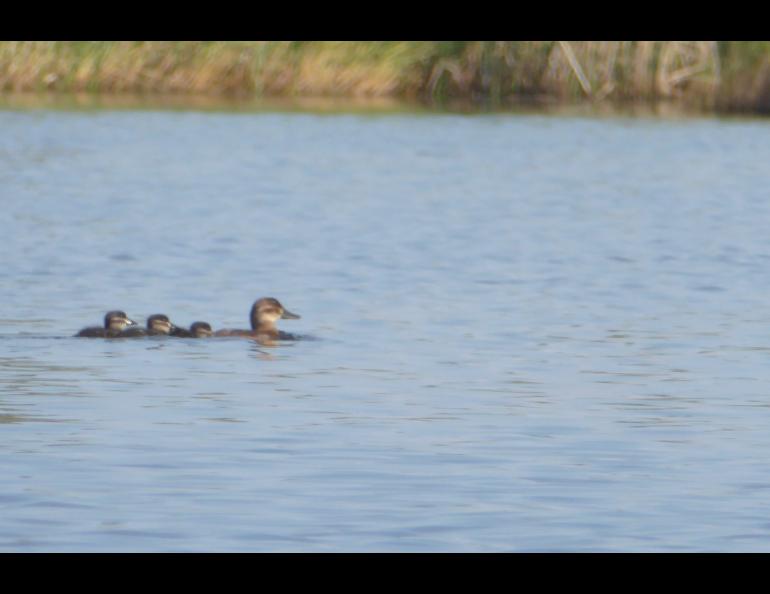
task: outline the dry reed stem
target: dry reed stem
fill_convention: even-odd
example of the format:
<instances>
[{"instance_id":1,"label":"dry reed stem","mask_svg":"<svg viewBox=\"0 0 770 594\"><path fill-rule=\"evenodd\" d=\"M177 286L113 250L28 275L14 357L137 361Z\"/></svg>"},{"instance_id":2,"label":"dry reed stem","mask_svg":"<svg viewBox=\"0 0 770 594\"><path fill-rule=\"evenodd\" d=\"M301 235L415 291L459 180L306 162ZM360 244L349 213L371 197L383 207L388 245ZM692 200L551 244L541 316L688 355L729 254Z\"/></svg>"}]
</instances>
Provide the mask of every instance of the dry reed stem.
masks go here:
<instances>
[{"instance_id":1,"label":"dry reed stem","mask_svg":"<svg viewBox=\"0 0 770 594\"><path fill-rule=\"evenodd\" d=\"M580 84L583 90L589 98L593 95L591 85L582 68L569 43L565 41L560 41L558 42L566 57L568 62Z\"/></svg>"}]
</instances>

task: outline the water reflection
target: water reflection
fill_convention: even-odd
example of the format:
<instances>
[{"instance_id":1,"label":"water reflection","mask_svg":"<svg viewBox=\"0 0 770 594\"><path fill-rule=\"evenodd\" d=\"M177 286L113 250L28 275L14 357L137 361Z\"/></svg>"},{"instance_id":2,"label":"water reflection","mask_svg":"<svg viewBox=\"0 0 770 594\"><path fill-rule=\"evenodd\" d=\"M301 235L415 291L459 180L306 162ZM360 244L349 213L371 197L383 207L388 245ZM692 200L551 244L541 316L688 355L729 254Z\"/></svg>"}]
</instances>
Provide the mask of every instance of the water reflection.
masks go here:
<instances>
[{"instance_id":1,"label":"water reflection","mask_svg":"<svg viewBox=\"0 0 770 594\"><path fill-rule=\"evenodd\" d=\"M62 419L54 419L41 416L16 414L0 413L0 424L25 423L56 422L62 422Z\"/></svg>"}]
</instances>

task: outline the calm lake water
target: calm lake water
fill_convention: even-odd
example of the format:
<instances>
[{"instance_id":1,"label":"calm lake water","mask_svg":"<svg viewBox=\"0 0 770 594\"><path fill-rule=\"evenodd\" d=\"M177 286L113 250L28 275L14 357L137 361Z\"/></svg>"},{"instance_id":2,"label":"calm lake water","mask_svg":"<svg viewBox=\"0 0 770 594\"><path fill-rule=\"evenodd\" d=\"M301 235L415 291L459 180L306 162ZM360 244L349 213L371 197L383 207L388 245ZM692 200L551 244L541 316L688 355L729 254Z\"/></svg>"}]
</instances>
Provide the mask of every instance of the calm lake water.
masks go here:
<instances>
[{"instance_id":1,"label":"calm lake water","mask_svg":"<svg viewBox=\"0 0 770 594\"><path fill-rule=\"evenodd\" d=\"M398 113L364 114L134 110L0 110L0 302L0 551L770 551L770 121L743 120ZM260 296L275 296L303 319L282 321L280 328L314 338L270 347L239 339L77 339L71 335L119 307L141 323L152 313L166 313L180 326L206 319L216 328L248 326L248 308Z\"/></svg>"}]
</instances>

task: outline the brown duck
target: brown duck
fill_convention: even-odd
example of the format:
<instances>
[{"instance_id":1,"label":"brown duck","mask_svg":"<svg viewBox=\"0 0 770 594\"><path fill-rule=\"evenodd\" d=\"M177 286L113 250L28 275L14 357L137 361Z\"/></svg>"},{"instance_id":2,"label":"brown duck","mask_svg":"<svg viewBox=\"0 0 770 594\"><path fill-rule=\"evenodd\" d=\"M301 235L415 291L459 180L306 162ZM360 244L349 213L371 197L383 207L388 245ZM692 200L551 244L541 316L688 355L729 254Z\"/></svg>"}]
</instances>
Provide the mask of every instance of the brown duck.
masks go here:
<instances>
[{"instance_id":1,"label":"brown duck","mask_svg":"<svg viewBox=\"0 0 770 594\"><path fill-rule=\"evenodd\" d=\"M128 318L127 314L120 310L114 310L106 313L103 327L96 326L84 328L74 336L81 337L100 337L111 338L118 337L127 327L136 325L136 322Z\"/></svg>"},{"instance_id":2,"label":"brown duck","mask_svg":"<svg viewBox=\"0 0 770 594\"><path fill-rule=\"evenodd\" d=\"M213 336L237 336L268 340L292 340L297 338L293 335L280 331L276 326L276 322L280 319L300 319L300 316L285 309L277 299L270 297L258 299L253 305L250 312L251 330L239 329L223 329L215 332Z\"/></svg>"},{"instance_id":3,"label":"brown duck","mask_svg":"<svg viewBox=\"0 0 770 594\"><path fill-rule=\"evenodd\" d=\"M117 337L130 337L153 336L158 336L169 335L176 327L172 324L167 316L163 314L155 314L148 317L146 330L138 326L134 326L127 328L120 333Z\"/></svg>"},{"instance_id":4,"label":"brown duck","mask_svg":"<svg viewBox=\"0 0 770 594\"><path fill-rule=\"evenodd\" d=\"M200 338L209 337L213 335L212 327L207 322L197 321L191 325L189 330L180 327L176 327L171 331L171 335L179 337L192 338Z\"/></svg>"}]
</instances>

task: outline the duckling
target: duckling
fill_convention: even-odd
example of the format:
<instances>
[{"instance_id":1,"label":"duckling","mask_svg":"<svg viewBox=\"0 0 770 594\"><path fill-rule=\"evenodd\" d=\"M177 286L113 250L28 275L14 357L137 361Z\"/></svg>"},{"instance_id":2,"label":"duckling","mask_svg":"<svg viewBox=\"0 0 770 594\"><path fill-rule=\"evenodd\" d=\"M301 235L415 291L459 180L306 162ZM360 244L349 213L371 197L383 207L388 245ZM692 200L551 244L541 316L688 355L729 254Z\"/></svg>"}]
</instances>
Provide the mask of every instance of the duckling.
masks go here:
<instances>
[{"instance_id":1,"label":"duckling","mask_svg":"<svg viewBox=\"0 0 770 594\"><path fill-rule=\"evenodd\" d=\"M171 335L179 337L194 338L201 338L213 336L213 332L211 327L207 322L197 321L191 325L189 330L180 327L176 327L171 331Z\"/></svg>"},{"instance_id":2,"label":"duckling","mask_svg":"<svg viewBox=\"0 0 770 594\"><path fill-rule=\"evenodd\" d=\"M147 328L145 329L138 326L127 328L119 334L119 337L135 337L159 335L168 335L177 327L172 324L167 316L163 314L155 314L147 317Z\"/></svg>"},{"instance_id":3,"label":"duckling","mask_svg":"<svg viewBox=\"0 0 770 594\"><path fill-rule=\"evenodd\" d=\"M213 336L239 336L268 339L295 340L295 336L278 330L275 324L280 319L300 319L300 316L285 309L276 298L266 297L255 301L250 312L251 330L233 329L225 329L215 332Z\"/></svg>"},{"instance_id":4,"label":"duckling","mask_svg":"<svg viewBox=\"0 0 770 594\"><path fill-rule=\"evenodd\" d=\"M85 328L78 332L75 336L80 337L101 337L110 338L117 337L127 327L136 325L136 322L128 318L125 312L118 310L114 310L106 313L103 327L94 326Z\"/></svg>"}]
</instances>

